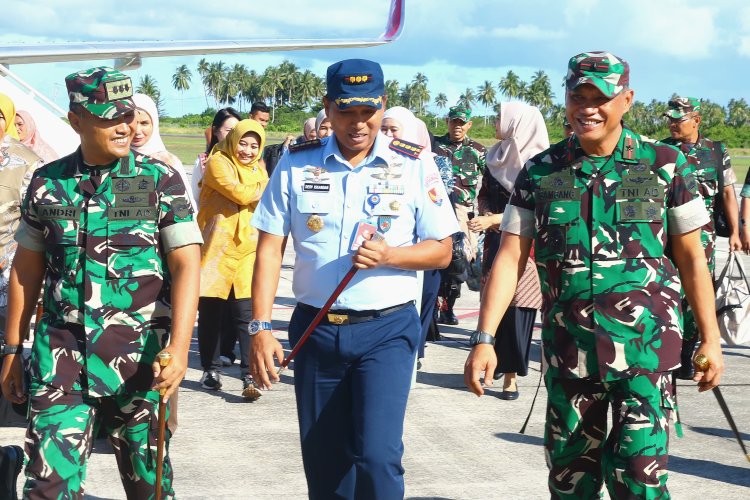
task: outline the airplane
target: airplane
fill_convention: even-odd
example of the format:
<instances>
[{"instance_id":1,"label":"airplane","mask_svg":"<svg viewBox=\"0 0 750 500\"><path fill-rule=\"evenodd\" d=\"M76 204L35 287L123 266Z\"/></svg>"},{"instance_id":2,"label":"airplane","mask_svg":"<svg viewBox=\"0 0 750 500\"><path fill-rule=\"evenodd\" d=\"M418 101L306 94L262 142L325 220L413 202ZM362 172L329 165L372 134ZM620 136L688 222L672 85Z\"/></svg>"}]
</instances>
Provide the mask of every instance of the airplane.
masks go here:
<instances>
[{"instance_id":1,"label":"airplane","mask_svg":"<svg viewBox=\"0 0 750 500\"><path fill-rule=\"evenodd\" d=\"M78 136L61 117L65 117L68 113L9 69L10 65L112 59L116 68L122 70L131 70L140 68L143 57L157 57L304 50L340 48L363 48L391 43L400 37L404 21L404 0L391 0L385 31L377 38L331 39L183 40L161 41L113 41L46 43L0 44L0 92L6 94L14 101L16 108L26 110L34 117L41 134L45 141L62 156L72 153L79 145Z\"/></svg>"}]
</instances>

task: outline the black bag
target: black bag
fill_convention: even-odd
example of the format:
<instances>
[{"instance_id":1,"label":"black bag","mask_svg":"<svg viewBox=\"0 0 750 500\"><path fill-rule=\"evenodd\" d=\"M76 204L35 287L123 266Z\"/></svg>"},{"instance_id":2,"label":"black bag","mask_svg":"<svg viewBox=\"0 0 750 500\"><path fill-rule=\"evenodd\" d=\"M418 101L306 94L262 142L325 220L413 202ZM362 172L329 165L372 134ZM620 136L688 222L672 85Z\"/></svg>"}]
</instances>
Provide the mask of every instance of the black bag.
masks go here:
<instances>
[{"instance_id":1,"label":"black bag","mask_svg":"<svg viewBox=\"0 0 750 500\"><path fill-rule=\"evenodd\" d=\"M452 235L453 241L453 249L451 262L445 270L445 275L450 278L462 282L466 281L468 264L464 247L464 241L465 235L463 232L459 232Z\"/></svg>"},{"instance_id":2,"label":"black bag","mask_svg":"<svg viewBox=\"0 0 750 500\"><path fill-rule=\"evenodd\" d=\"M713 154L716 164L718 183L718 190L714 200L714 206L713 217L715 234L720 237L727 238L731 236L731 229L728 222L723 201L724 183L723 160L723 154L721 148L721 142L715 141L713 144Z\"/></svg>"}]
</instances>

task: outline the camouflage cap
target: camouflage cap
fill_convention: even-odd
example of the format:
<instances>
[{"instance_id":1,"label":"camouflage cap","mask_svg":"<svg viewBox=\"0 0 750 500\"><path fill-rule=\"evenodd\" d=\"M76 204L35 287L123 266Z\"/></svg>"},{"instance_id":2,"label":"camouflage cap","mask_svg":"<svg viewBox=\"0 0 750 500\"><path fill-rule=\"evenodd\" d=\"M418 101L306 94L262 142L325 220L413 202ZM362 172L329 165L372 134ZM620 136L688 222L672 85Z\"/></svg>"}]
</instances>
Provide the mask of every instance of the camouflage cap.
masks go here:
<instances>
[{"instance_id":1,"label":"camouflage cap","mask_svg":"<svg viewBox=\"0 0 750 500\"><path fill-rule=\"evenodd\" d=\"M465 122L468 122L471 118L471 109L463 104L460 104L449 108L448 119L460 119Z\"/></svg>"},{"instance_id":2,"label":"camouflage cap","mask_svg":"<svg viewBox=\"0 0 750 500\"><path fill-rule=\"evenodd\" d=\"M668 109L663 115L668 118L679 119L692 112L699 112L701 109L701 103L699 99L692 97L675 97L668 102Z\"/></svg>"},{"instance_id":3,"label":"camouflage cap","mask_svg":"<svg viewBox=\"0 0 750 500\"><path fill-rule=\"evenodd\" d=\"M131 78L120 72L109 67L97 67L67 75L65 80L68 93L71 104L79 104L96 116L106 119L114 119L123 114L135 110L135 105L132 99L133 89Z\"/></svg>"},{"instance_id":4,"label":"camouflage cap","mask_svg":"<svg viewBox=\"0 0 750 500\"><path fill-rule=\"evenodd\" d=\"M570 91L583 84L589 83L597 87L606 97L613 98L629 86L629 65L625 60L607 52L587 52L576 55L569 60L568 70L566 78L566 88Z\"/></svg>"}]
</instances>

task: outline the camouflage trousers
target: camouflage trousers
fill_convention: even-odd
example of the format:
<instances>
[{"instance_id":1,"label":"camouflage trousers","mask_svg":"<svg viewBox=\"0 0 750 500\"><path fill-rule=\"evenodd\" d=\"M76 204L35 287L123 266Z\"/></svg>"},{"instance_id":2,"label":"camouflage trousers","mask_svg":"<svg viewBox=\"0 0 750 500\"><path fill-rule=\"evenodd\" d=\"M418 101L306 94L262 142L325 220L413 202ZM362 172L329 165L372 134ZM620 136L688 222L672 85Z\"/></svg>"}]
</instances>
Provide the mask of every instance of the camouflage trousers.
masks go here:
<instances>
[{"instance_id":1,"label":"camouflage trousers","mask_svg":"<svg viewBox=\"0 0 750 500\"><path fill-rule=\"evenodd\" d=\"M26 470L27 479L24 490L24 498L35 499L59 498L70 499L83 498L87 461L90 455L94 439L102 428L107 435L114 451L125 492L129 499L150 499L155 497L157 443L158 429L158 391L147 391L97 398L89 397L77 392L66 393L54 387L43 385L32 385L30 400L30 420L26 438L26 450L29 460ZM162 489L162 498L173 498L172 470L165 446Z\"/></svg>"},{"instance_id":2,"label":"camouflage trousers","mask_svg":"<svg viewBox=\"0 0 750 500\"><path fill-rule=\"evenodd\" d=\"M674 390L670 372L642 375L610 382L596 382L586 379L566 379L545 377L548 399L545 432L545 450L549 471L548 485L553 499L583 499L602 498L604 477L611 499L668 499L667 474L669 427L674 414ZM612 428L607 436L608 410L612 406Z\"/></svg>"}]
</instances>

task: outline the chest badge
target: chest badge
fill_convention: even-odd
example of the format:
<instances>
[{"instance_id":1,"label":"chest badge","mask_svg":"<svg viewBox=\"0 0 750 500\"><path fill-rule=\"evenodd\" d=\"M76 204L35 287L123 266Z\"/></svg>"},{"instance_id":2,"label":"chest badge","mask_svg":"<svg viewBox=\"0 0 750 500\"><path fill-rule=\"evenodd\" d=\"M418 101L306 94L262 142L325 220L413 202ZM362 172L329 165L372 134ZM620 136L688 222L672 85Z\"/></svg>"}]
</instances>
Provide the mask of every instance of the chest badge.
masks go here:
<instances>
[{"instance_id":1,"label":"chest badge","mask_svg":"<svg viewBox=\"0 0 750 500\"><path fill-rule=\"evenodd\" d=\"M313 214L308 217L306 224L308 228L312 231L316 233L322 230L324 226L323 220L318 214Z\"/></svg>"}]
</instances>

